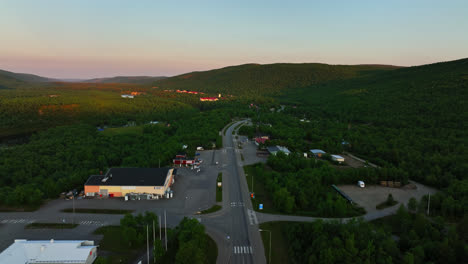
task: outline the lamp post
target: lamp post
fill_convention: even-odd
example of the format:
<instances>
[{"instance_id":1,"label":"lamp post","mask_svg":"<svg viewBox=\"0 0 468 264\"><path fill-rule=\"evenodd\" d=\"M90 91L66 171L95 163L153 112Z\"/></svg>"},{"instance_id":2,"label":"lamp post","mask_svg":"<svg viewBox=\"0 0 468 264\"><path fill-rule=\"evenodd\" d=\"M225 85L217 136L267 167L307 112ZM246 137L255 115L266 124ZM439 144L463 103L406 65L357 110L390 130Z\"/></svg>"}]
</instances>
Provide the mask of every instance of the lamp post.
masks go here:
<instances>
[{"instance_id":1,"label":"lamp post","mask_svg":"<svg viewBox=\"0 0 468 264\"><path fill-rule=\"evenodd\" d=\"M265 232L269 232L269 257L268 264L271 264L271 232L272 231L268 230L259 229L260 232L265 231Z\"/></svg>"}]
</instances>

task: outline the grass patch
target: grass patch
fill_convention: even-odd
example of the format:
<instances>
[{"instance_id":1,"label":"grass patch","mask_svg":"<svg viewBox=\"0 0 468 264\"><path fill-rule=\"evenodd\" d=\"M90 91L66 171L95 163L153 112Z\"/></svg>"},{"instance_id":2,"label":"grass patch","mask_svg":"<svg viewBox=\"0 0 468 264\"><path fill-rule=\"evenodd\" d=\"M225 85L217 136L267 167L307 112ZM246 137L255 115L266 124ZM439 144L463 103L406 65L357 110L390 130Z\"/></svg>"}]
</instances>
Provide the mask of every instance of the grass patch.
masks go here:
<instances>
[{"instance_id":1,"label":"grass patch","mask_svg":"<svg viewBox=\"0 0 468 264\"><path fill-rule=\"evenodd\" d=\"M216 183L216 200L217 202L221 202L222 200L222 192L223 186L219 187L218 186ZM218 175L217 179L217 183L220 182L222 182L222 172L219 172Z\"/></svg>"},{"instance_id":2,"label":"grass patch","mask_svg":"<svg viewBox=\"0 0 468 264\"><path fill-rule=\"evenodd\" d=\"M213 205L211 208L201 211L200 214L207 214L212 213L218 211L223 207L219 205Z\"/></svg>"},{"instance_id":3,"label":"grass patch","mask_svg":"<svg viewBox=\"0 0 468 264\"><path fill-rule=\"evenodd\" d=\"M62 223L32 223L25 226L25 229L72 229L78 226L80 224Z\"/></svg>"},{"instance_id":4,"label":"grass patch","mask_svg":"<svg viewBox=\"0 0 468 264\"><path fill-rule=\"evenodd\" d=\"M226 132L230 126L235 122L233 121L231 122L223 128L223 134L225 137L226 133Z\"/></svg>"},{"instance_id":5,"label":"grass patch","mask_svg":"<svg viewBox=\"0 0 468 264\"><path fill-rule=\"evenodd\" d=\"M241 123L236 126L235 127L233 130L234 131L238 129L238 128L244 124L245 123Z\"/></svg>"},{"instance_id":6,"label":"grass patch","mask_svg":"<svg viewBox=\"0 0 468 264\"><path fill-rule=\"evenodd\" d=\"M218 249L216 243L209 235L205 234L207 243L206 244L206 252L208 263L212 263L215 264L217 259L218 253Z\"/></svg>"},{"instance_id":7,"label":"grass patch","mask_svg":"<svg viewBox=\"0 0 468 264\"><path fill-rule=\"evenodd\" d=\"M130 263L139 255L140 249L132 249L120 242L123 236L124 235L120 226L105 226L101 227L94 231L94 234L100 234L104 235L103 239L99 242L99 249L103 251L107 251L113 253L106 257L107 263Z\"/></svg>"},{"instance_id":8,"label":"grass patch","mask_svg":"<svg viewBox=\"0 0 468 264\"><path fill-rule=\"evenodd\" d=\"M0 212L32 212L37 210L41 206L37 205L39 206L22 207L0 207Z\"/></svg>"},{"instance_id":9,"label":"grass patch","mask_svg":"<svg viewBox=\"0 0 468 264\"><path fill-rule=\"evenodd\" d=\"M108 128L107 128L101 133L106 136L126 135L142 135L143 133L143 127L141 126L130 126L128 127Z\"/></svg>"},{"instance_id":10,"label":"grass patch","mask_svg":"<svg viewBox=\"0 0 468 264\"><path fill-rule=\"evenodd\" d=\"M100 214L125 214L134 212L134 210L114 209L103 209L83 208L75 208L75 213L81 213ZM73 213L73 208L68 208L61 210L61 212L72 213Z\"/></svg>"},{"instance_id":11,"label":"grass patch","mask_svg":"<svg viewBox=\"0 0 468 264\"><path fill-rule=\"evenodd\" d=\"M271 263L285 264L289 263L288 252L289 245L288 244L287 237L284 231L289 222L268 222L260 224L259 228L263 230L268 230L270 232L264 231L260 232L262 239L264 247L265 252L265 256L268 264L269 257L270 244L270 233L271 231Z\"/></svg>"},{"instance_id":12,"label":"grass patch","mask_svg":"<svg viewBox=\"0 0 468 264\"><path fill-rule=\"evenodd\" d=\"M381 203L376 206L376 209L381 210L385 208L387 208L396 205L398 202L394 200L392 194L389 194L386 201L385 201Z\"/></svg>"},{"instance_id":13,"label":"grass patch","mask_svg":"<svg viewBox=\"0 0 468 264\"><path fill-rule=\"evenodd\" d=\"M282 214L280 211L275 209L271 198L268 193L265 189L263 182L259 181L254 181L258 179L254 175L253 165L243 166L246 175L246 179L248 184L249 191L255 193L255 198L251 199L254 210L261 212L267 213L278 214ZM264 207L263 211L258 209L259 204L263 204ZM252 191L252 176L253 178L253 185L254 189Z\"/></svg>"},{"instance_id":14,"label":"grass patch","mask_svg":"<svg viewBox=\"0 0 468 264\"><path fill-rule=\"evenodd\" d=\"M319 217L323 217L323 215L320 215L313 211L303 211L297 210L290 214L282 212L275 207L272 199L265 187L262 181L260 181L258 177L255 177L254 168L255 164L251 165L247 165L243 167L245 173L248 186L250 192L254 192L256 198L251 198L252 204L255 211L272 214L293 215L302 216ZM353 214L348 217L362 215L366 213L365 209L354 204L353 209ZM263 210L259 210L259 204L263 204ZM253 178L253 185L254 189L252 191L252 176ZM337 216L326 216L332 218Z\"/></svg>"}]
</instances>

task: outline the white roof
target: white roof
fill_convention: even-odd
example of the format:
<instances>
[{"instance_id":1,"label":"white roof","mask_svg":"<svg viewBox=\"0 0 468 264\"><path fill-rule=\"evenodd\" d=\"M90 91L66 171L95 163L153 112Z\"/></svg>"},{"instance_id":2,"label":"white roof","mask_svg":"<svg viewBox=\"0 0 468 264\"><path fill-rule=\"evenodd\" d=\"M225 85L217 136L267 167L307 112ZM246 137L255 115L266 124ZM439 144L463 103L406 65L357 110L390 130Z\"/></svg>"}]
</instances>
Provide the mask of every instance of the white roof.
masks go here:
<instances>
[{"instance_id":1,"label":"white roof","mask_svg":"<svg viewBox=\"0 0 468 264\"><path fill-rule=\"evenodd\" d=\"M322 150L318 149L311 149L310 151L314 154L318 154L319 153L324 154L326 153Z\"/></svg>"},{"instance_id":2,"label":"white roof","mask_svg":"<svg viewBox=\"0 0 468 264\"><path fill-rule=\"evenodd\" d=\"M333 158L338 159L345 159L341 156L337 155L331 155Z\"/></svg>"},{"instance_id":3,"label":"white roof","mask_svg":"<svg viewBox=\"0 0 468 264\"><path fill-rule=\"evenodd\" d=\"M0 254L0 263L9 263L14 264L19 263L23 264L26 263L30 264L39 263L55 263L53 262L62 263L85 263L90 255L92 250L96 247L93 241L79 240L35 240L31 241L18 239Z\"/></svg>"},{"instance_id":4,"label":"white roof","mask_svg":"<svg viewBox=\"0 0 468 264\"><path fill-rule=\"evenodd\" d=\"M289 149L288 149L285 147L281 146L277 146L277 147L279 150L280 151L281 151L287 154L290 153Z\"/></svg>"}]
</instances>

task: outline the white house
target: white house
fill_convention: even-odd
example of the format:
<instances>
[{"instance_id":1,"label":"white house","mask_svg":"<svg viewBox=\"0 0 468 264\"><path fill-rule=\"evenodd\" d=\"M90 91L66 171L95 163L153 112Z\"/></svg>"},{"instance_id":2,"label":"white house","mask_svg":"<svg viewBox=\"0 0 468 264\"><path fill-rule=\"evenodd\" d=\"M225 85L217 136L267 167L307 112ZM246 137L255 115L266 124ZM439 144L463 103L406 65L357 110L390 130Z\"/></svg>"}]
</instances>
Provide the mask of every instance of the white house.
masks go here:
<instances>
[{"instance_id":1,"label":"white house","mask_svg":"<svg viewBox=\"0 0 468 264\"><path fill-rule=\"evenodd\" d=\"M343 163L345 160L342 156L336 155L331 155L331 159L334 161L338 162L339 163Z\"/></svg>"},{"instance_id":2,"label":"white house","mask_svg":"<svg viewBox=\"0 0 468 264\"><path fill-rule=\"evenodd\" d=\"M11 245L0 254L0 263L18 264L22 264L26 263L30 264L49 263L62 263L85 264L90 264L94 262L97 257L97 246L95 246L93 241L81 240L34 240L16 239L12 245Z\"/></svg>"},{"instance_id":3,"label":"white house","mask_svg":"<svg viewBox=\"0 0 468 264\"><path fill-rule=\"evenodd\" d=\"M132 95L126 94L122 94L121 97L124 98L132 98L133 100L134 96Z\"/></svg>"},{"instance_id":4,"label":"white house","mask_svg":"<svg viewBox=\"0 0 468 264\"><path fill-rule=\"evenodd\" d=\"M277 155L275 154L280 151L287 155L291 154L290 153L289 149L285 148L287 147L279 146L271 146L267 147L268 152L273 155Z\"/></svg>"}]
</instances>

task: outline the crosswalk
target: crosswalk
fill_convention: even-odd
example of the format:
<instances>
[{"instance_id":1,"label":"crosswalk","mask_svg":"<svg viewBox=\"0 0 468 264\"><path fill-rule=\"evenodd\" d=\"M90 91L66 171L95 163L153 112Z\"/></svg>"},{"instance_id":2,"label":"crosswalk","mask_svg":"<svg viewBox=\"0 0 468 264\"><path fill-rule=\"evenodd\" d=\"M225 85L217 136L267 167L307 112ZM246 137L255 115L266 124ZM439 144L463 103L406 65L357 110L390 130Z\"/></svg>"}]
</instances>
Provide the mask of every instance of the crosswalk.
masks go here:
<instances>
[{"instance_id":1,"label":"crosswalk","mask_svg":"<svg viewBox=\"0 0 468 264\"><path fill-rule=\"evenodd\" d=\"M258 223L258 221L255 211L248 209L247 212L250 224L251 225L257 225Z\"/></svg>"},{"instance_id":2,"label":"crosswalk","mask_svg":"<svg viewBox=\"0 0 468 264\"><path fill-rule=\"evenodd\" d=\"M35 220L29 219L4 219L0 221L1 224L30 224L35 222Z\"/></svg>"},{"instance_id":3,"label":"crosswalk","mask_svg":"<svg viewBox=\"0 0 468 264\"><path fill-rule=\"evenodd\" d=\"M91 225L102 226L106 225L106 224L99 221L80 221L79 224L82 225Z\"/></svg>"},{"instance_id":4,"label":"crosswalk","mask_svg":"<svg viewBox=\"0 0 468 264\"><path fill-rule=\"evenodd\" d=\"M236 254L252 254L253 252L253 250L251 246L234 246L233 249L233 253Z\"/></svg>"},{"instance_id":5,"label":"crosswalk","mask_svg":"<svg viewBox=\"0 0 468 264\"><path fill-rule=\"evenodd\" d=\"M243 202L231 202L231 207L244 207L245 205L245 203Z\"/></svg>"}]
</instances>

